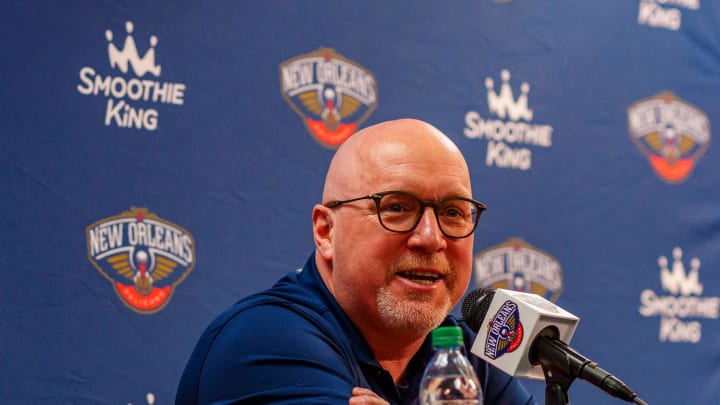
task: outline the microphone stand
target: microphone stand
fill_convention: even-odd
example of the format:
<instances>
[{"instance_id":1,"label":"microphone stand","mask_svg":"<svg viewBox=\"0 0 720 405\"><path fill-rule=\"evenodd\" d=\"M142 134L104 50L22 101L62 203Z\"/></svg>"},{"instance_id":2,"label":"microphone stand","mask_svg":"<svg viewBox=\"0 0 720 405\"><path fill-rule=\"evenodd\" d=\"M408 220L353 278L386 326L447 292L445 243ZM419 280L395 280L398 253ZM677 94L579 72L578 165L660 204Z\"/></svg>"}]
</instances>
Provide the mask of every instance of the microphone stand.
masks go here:
<instances>
[{"instance_id":1,"label":"microphone stand","mask_svg":"<svg viewBox=\"0 0 720 405\"><path fill-rule=\"evenodd\" d=\"M546 382L546 405L570 405L567 391L574 379L578 377L587 381L611 395L626 401L642 405L648 405L628 387L624 383L608 373L561 341L557 339L556 331L552 328L547 328L538 335L530 348L529 359L532 365L540 364L544 373Z\"/></svg>"},{"instance_id":2,"label":"microphone stand","mask_svg":"<svg viewBox=\"0 0 720 405\"><path fill-rule=\"evenodd\" d=\"M545 393L545 405L569 405L568 388L575 378L567 376L552 367L549 367L542 363L542 367L545 377L546 384Z\"/></svg>"},{"instance_id":3,"label":"microphone stand","mask_svg":"<svg viewBox=\"0 0 720 405\"><path fill-rule=\"evenodd\" d=\"M568 390L571 384L575 379L579 372L589 361L581 363L571 356L567 356L567 351L569 347L560 341L549 336L541 334L536 339L531 348L530 357L532 364L540 364L544 373L546 382L545 397L545 405L569 405ZM542 350L544 356L535 356L535 350Z\"/></svg>"}]
</instances>

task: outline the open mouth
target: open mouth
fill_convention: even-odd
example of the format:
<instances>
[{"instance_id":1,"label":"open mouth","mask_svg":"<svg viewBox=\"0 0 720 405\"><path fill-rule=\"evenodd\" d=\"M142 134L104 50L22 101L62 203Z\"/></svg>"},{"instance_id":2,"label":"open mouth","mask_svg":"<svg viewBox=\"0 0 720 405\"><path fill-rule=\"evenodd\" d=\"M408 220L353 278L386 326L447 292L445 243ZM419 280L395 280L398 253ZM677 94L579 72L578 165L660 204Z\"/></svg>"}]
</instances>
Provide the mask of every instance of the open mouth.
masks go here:
<instances>
[{"instance_id":1,"label":"open mouth","mask_svg":"<svg viewBox=\"0 0 720 405\"><path fill-rule=\"evenodd\" d=\"M397 272L398 276L402 277L418 284L425 285L431 285L444 277L439 274L431 272L416 272L404 271L398 273Z\"/></svg>"}]
</instances>

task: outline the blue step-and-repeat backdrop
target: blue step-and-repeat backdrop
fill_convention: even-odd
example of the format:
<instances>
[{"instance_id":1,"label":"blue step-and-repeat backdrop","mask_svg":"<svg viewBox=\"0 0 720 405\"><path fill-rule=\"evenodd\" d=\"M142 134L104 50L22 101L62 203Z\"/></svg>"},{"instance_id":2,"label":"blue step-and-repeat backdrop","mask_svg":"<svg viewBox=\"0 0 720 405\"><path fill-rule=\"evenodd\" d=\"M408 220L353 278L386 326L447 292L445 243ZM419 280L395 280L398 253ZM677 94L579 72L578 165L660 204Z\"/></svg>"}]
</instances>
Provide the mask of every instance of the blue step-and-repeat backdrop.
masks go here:
<instances>
[{"instance_id":1,"label":"blue step-and-repeat backdrop","mask_svg":"<svg viewBox=\"0 0 720 405\"><path fill-rule=\"evenodd\" d=\"M720 404L720 151L713 130L720 118L720 3L707 0L641 0L303 1L81 1L6 1L0 5L1 92L0 327L0 402L10 404L170 404L190 350L209 321L239 298L262 289L303 264L313 249L310 210L320 200L324 173L335 148L360 128L389 119L412 116L430 122L451 137L467 156L476 198L489 204L476 233L473 288L488 286L522 289L546 296L582 319L571 345L626 382L652 405ZM581 380L569 391L572 403L599 405L619 402ZM526 386L543 401L544 382L527 380Z\"/></svg>"}]
</instances>

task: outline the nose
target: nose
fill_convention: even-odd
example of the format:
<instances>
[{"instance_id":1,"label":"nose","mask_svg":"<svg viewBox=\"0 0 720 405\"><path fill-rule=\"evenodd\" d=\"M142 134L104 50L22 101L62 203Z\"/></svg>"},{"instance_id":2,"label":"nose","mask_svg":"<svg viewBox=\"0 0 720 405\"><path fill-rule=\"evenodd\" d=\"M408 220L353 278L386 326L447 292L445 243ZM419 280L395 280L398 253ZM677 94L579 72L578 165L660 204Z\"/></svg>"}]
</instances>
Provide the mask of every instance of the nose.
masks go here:
<instances>
[{"instance_id":1,"label":"nose","mask_svg":"<svg viewBox=\"0 0 720 405\"><path fill-rule=\"evenodd\" d=\"M411 233L408 243L409 248L420 249L429 253L435 252L443 250L447 247L447 241L439 226L433 207L426 206L420 221L416 227Z\"/></svg>"}]
</instances>

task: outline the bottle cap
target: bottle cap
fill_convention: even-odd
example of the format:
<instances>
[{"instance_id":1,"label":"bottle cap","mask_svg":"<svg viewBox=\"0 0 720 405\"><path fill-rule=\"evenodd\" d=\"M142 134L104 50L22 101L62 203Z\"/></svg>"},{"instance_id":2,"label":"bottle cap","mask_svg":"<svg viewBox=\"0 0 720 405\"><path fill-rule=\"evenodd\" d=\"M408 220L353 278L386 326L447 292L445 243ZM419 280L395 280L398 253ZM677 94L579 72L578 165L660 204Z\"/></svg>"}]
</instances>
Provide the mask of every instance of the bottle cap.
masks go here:
<instances>
[{"instance_id":1,"label":"bottle cap","mask_svg":"<svg viewBox=\"0 0 720 405\"><path fill-rule=\"evenodd\" d=\"M433 347L450 347L459 346L463 345L463 340L462 329L457 326L445 326L443 327L438 327L432 331L432 343Z\"/></svg>"}]
</instances>

